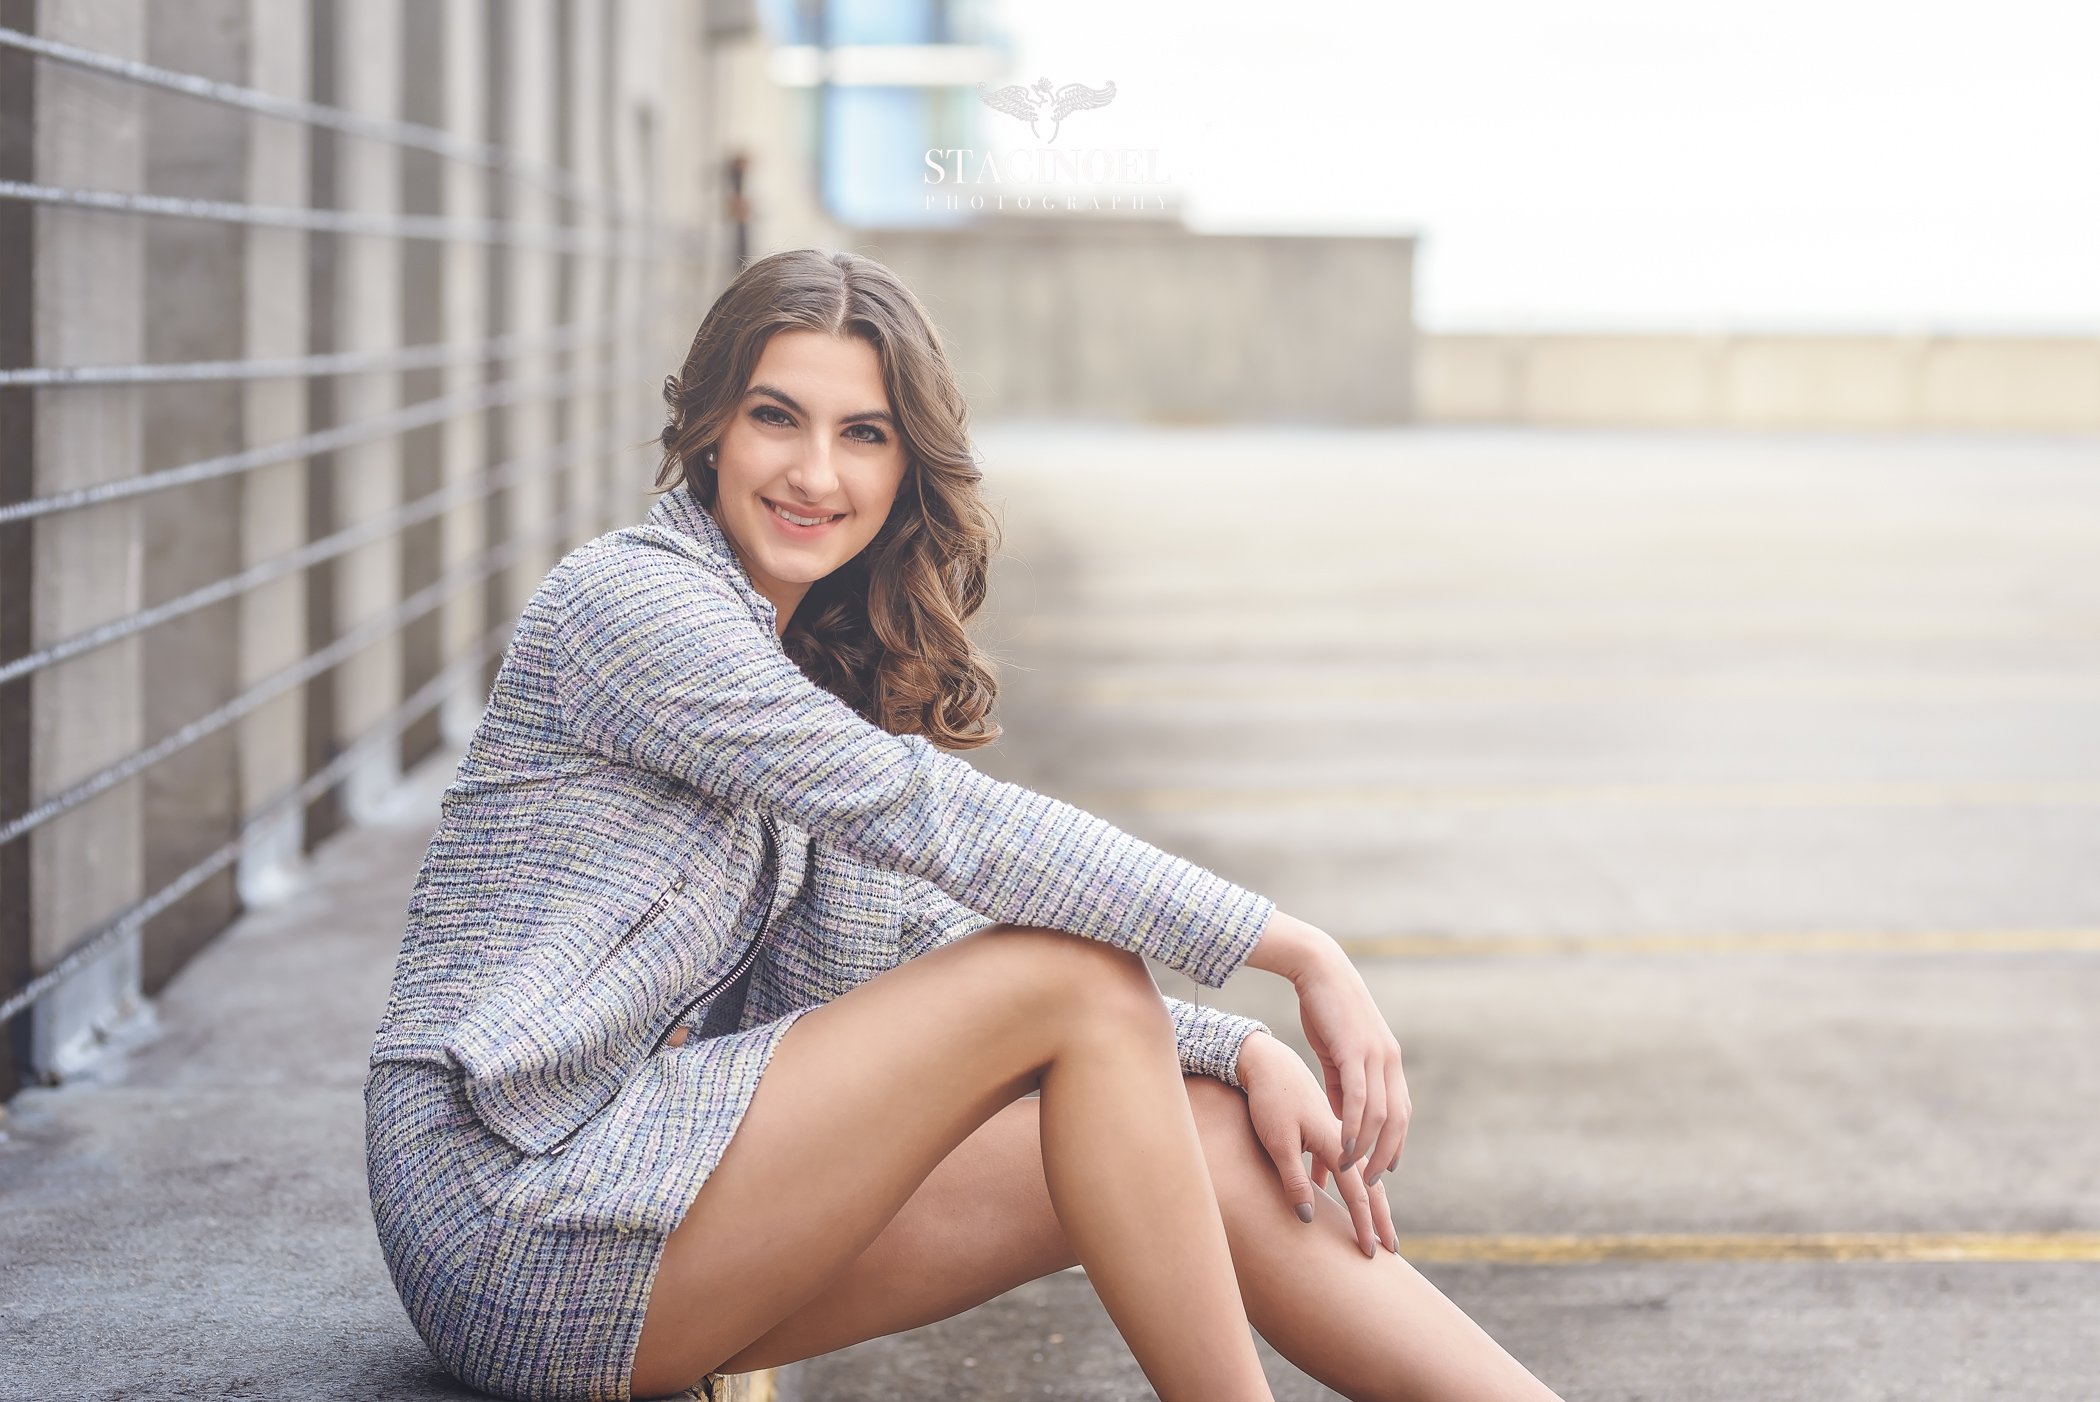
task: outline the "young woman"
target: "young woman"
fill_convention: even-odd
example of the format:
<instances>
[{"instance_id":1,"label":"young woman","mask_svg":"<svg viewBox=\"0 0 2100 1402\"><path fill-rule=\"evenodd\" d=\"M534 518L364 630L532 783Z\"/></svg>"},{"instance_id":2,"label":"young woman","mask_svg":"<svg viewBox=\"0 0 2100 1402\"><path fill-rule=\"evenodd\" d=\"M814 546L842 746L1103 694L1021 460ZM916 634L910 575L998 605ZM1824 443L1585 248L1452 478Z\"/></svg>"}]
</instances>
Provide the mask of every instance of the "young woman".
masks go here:
<instances>
[{"instance_id":1,"label":"young woman","mask_svg":"<svg viewBox=\"0 0 2100 1402\"><path fill-rule=\"evenodd\" d=\"M995 739L993 673L962 627L982 602L996 533L967 441L965 407L934 326L893 273L866 257L801 249L752 262L707 313L669 399L661 496L645 520L565 555L528 603L426 854L366 1085L369 1182L382 1249L411 1320L448 1371L497 1396L544 1400L712 1395L707 1376L779 1365L948 1317L1027 1281L1080 1262L1148 1379L1168 1402L1270 1398L1248 1325L1308 1373L1351 1399L1552 1399L1552 1395L1400 1257L1384 1187L1410 1118L1399 1045L1333 938L1261 897L1052 798L990 778L950 753ZM1161 996L1146 956L1215 989L1243 965L1288 978L1323 1077L1257 1022Z\"/></svg>"}]
</instances>

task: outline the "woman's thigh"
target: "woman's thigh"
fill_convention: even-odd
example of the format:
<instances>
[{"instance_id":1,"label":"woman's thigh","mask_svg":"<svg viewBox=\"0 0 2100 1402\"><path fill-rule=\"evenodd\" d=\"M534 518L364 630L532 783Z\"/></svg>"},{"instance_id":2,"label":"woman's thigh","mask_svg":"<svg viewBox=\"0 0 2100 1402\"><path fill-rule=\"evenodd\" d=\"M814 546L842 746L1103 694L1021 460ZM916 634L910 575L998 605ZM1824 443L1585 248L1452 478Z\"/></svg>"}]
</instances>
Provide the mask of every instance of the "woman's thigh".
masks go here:
<instances>
[{"instance_id":1,"label":"woman's thigh","mask_svg":"<svg viewBox=\"0 0 2100 1402\"><path fill-rule=\"evenodd\" d=\"M1040 1144L1040 1099L1028 1096L1001 1109L943 1159L865 1250L830 1279L818 1294L722 1365L722 1372L744 1372L781 1365L944 1319L1076 1262L1048 1197Z\"/></svg>"},{"instance_id":2,"label":"woman's thigh","mask_svg":"<svg viewBox=\"0 0 2100 1402\"><path fill-rule=\"evenodd\" d=\"M870 1245L814 1297L725 1363L722 1372L743 1372L778 1366L954 1316L1021 1285L1077 1263L1048 1195L1041 1141L1039 1099L1030 1096L1000 1109L942 1161ZM1216 1184L1245 1182L1243 1168L1258 1152L1240 1093L1206 1076L1183 1077Z\"/></svg>"},{"instance_id":3,"label":"woman's thigh","mask_svg":"<svg viewBox=\"0 0 2100 1402\"><path fill-rule=\"evenodd\" d=\"M769 1331L816 1296L868 1249L925 1182L974 1131L1036 1087L1042 1070L1075 1038L1124 1038L1136 1053L1153 1041L1171 1056L1172 1024L1140 957L1085 937L1027 927L993 925L892 968L798 1018L781 1038L734 1137L664 1248L634 1359L633 1392L642 1397L674 1393Z\"/></svg>"}]
</instances>

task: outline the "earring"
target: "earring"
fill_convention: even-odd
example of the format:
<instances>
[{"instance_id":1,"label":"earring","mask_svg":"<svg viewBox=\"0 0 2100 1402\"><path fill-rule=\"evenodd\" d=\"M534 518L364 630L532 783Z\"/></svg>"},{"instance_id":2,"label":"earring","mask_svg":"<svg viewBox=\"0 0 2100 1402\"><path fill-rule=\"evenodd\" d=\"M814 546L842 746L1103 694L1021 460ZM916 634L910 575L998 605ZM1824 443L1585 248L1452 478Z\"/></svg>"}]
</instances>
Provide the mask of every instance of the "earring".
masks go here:
<instances>
[{"instance_id":1,"label":"earring","mask_svg":"<svg viewBox=\"0 0 2100 1402\"><path fill-rule=\"evenodd\" d=\"M705 460L709 467L714 467L716 459L716 450L710 449L706 454Z\"/></svg>"}]
</instances>

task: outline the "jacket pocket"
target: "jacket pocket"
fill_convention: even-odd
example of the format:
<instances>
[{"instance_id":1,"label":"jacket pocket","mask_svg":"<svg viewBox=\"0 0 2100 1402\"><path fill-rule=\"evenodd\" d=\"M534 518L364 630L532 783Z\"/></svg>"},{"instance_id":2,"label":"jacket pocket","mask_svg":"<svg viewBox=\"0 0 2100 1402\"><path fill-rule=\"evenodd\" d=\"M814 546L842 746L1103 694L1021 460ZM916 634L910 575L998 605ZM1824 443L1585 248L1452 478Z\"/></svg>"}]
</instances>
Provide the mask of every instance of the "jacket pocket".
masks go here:
<instances>
[{"instance_id":1,"label":"jacket pocket","mask_svg":"<svg viewBox=\"0 0 2100 1402\"><path fill-rule=\"evenodd\" d=\"M583 984L588 985L596 980L606 967L630 944L660 918L667 907L686 890L687 876L681 871L656 896L646 908L620 932L584 977Z\"/></svg>"},{"instance_id":2,"label":"jacket pocket","mask_svg":"<svg viewBox=\"0 0 2100 1402\"><path fill-rule=\"evenodd\" d=\"M620 1092L674 1016L678 990L697 984L707 966L728 955L716 901L699 890L715 890L704 853L692 848L679 853L675 874L629 890L618 914L599 896L624 864L657 856L632 846L601 854L586 881L555 885L556 897L520 910L522 926L512 937L520 951L470 999L441 1045L465 1074L465 1090L473 1111L488 1129L526 1155L557 1153ZM723 864L724 877L758 864L747 847Z\"/></svg>"}]
</instances>

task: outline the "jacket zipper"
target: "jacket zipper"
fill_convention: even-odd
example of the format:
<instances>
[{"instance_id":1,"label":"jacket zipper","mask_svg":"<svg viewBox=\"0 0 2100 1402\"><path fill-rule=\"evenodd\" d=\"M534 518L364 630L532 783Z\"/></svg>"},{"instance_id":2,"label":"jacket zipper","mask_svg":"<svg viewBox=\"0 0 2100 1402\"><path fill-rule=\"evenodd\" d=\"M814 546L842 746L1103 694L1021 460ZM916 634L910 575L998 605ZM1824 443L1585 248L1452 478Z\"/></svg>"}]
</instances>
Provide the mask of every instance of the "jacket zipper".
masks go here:
<instances>
[{"instance_id":1,"label":"jacket zipper","mask_svg":"<svg viewBox=\"0 0 2100 1402\"><path fill-rule=\"evenodd\" d=\"M586 982L593 980L622 948L650 924L671 897L684 889L686 881L682 872L665 888L601 958L587 977Z\"/></svg>"},{"instance_id":2,"label":"jacket zipper","mask_svg":"<svg viewBox=\"0 0 2100 1402\"><path fill-rule=\"evenodd\" d=\"M744 974L755 960L770 928L778 895L781 876L776 832L770 815L761 812L760 819L766 842L766 859L773 868L772 886L769 890L766 908L759 930L739 958L735 966L689 1002L657 1038L651 1052L660 1050L672 1031L683 1024L694 1008L713 997Z\"/></svg>"},{"instance_id":3,"label":"jacket zipper","mask_svg":"<svg viewBox=\"0 0 2100 1402\"><path fill-rule=\"evenodd\" d=\"M676 1018L660 1033L651 1049L651 1054L661 1049L671 1032L683 1023L694 1007L712 997L747 971L759 952L774 917L780 882L777 835L770 815L761 812L760 819L765 840L765 857L773 866L773 880L760 928L733 968L706 990L687 1003ZM591 1119L587 1118L549 1146L546 1153L559 1154ZM636 925L638 930L672 892L685 884L681 876Z\"/></svg>"}]
</instances>

